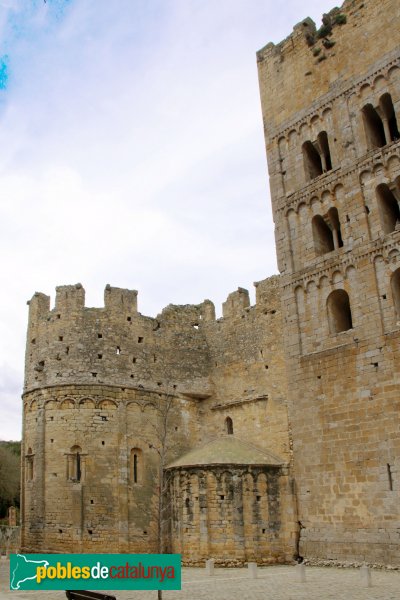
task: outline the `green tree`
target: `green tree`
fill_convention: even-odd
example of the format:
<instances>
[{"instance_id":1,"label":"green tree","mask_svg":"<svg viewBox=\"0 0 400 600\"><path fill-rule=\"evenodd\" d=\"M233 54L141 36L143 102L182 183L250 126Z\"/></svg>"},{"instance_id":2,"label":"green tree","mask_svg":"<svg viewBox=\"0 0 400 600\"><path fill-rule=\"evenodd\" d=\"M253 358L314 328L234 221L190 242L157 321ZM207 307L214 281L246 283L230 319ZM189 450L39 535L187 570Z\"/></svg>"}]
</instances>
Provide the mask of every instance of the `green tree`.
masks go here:
<instances>
[{"instance_id":1,"label":"green tree","mask_svg":"<svg viewBox=\"0 0 400 600\"><path fill-rule=\"evenodd\" d=\"M20 480L20 442L0 442L0 517L6 516L7 508L12 505L19 506Z\"/></svg>"}]
</instances>

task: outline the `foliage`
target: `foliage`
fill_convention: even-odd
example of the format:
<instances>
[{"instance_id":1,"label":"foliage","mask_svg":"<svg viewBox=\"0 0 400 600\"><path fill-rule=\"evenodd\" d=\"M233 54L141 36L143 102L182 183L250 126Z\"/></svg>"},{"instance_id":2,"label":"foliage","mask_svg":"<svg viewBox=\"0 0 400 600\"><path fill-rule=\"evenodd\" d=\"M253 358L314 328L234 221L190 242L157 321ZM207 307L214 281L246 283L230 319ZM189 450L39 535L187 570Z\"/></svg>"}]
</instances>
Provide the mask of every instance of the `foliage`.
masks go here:
<instances>
[{"instance_id":1,"label":"foliage","mask_svg":"<svg viewBox=\"0 0 400 600\"><path fill-rule=\"evenodd\" d=\"M325 48L327 49L332 48L335 44L336 42L333 40L328 39L324 39L322 43Z\"/></svg>"},{"instance_id":2,"label":"foliage","mask_svg":"<svg viewBox=\"0 0 400 600\"><path fill-rule=\"evenodd\" d=\"M334 19L335 24L342 25L347 23L347 18L345 14L341 13L340 13L336 15Z\"/></svg>"},{"instance_id":3,"label":"foliage","mask_svg":"<svg viewBox=\"0 0 400 600\"><path fill-rule=\"evenodd\" d=\"M332 29L331 25L322 25L320 29L317 32L317 36L319 39L323 38L327 36L331 33Z\"/></svg>"},{"instance_id":4,"label":"foliage","mask_svg":"<svg viewBox=\"0 0 400 600\"><path fill-rule=\"evenodd\" d=\"M20 442L0 442L0 517L4 517L7 513L7 508L11 505L19 505L20 481L20 459L19 455L20 449Z\"/></svg>"}]
</instances>

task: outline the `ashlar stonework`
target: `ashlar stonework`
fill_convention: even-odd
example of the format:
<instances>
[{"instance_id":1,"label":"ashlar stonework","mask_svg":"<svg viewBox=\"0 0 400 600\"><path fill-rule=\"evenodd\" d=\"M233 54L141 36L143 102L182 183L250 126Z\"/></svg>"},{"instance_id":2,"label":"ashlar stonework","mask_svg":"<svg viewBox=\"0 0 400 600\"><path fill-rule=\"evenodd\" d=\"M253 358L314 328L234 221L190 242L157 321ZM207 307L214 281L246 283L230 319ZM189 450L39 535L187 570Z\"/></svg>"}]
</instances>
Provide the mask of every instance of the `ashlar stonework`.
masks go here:
<instances>
[{"instance_id":1,"label":"ashlar stonework","mask_svg":"<svg viewBox=\"0 0 400 600\"><path fill-rule=\"evenodd\" d=\"M295 26L293 33L279 45L269 44L257 53L261 98L280 275L256 283L256 304L250 307L248 291L241 288L229 295L219 320L209 299L198 305L168 306L154 319L138 313L137 292L106 286L104 308L86 308L82 285L57 287L54 309L47 295L36 293L30 302L24 395L22 543L23 551L70 552L149 552L158 550L160 459L163 467L163 549L182 553L185 564L202 564L212 556L217 564L289 562L295 557L400 565L400 429L399 424L400 240L400 19L398 0L348 0L325 16L319 31L309 18Z\"/></svg>"}]
</instances>

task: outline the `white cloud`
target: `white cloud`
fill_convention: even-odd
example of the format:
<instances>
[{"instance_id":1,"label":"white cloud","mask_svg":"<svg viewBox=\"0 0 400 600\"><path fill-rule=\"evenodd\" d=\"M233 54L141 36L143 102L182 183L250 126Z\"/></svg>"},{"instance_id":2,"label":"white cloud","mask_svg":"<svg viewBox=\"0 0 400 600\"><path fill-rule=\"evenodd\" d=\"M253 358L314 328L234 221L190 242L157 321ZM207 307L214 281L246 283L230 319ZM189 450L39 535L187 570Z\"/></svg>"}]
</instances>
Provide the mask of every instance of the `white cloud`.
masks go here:
<instances>
[{"instance_id":1,"label":"white cloud","mask_svg":"<svg viewBox=\"0 0 400 600\"><path fill-rule=\"evenodd\" d=\"M255 56L255 51L271 40L278 41L290 33L293 25L308 14L317 16L330 7L331 2L290 0L283 5L271 0L168 0L118 0L54 0L42 1L0 0L0 54L9 54L10 74L8 91L0 96L0 213L3 293L0 301L2 382L0 438L20 436L20 402L27 312L25 302L37 290L54 295L54 286L81 281L87 291L87 305L101 305L105 283L139 289L139 311L154 315L169 303L198 302L208 296L219 308L226 295L239 285L245 287L275 271L273 228L270 211Z\"/></svg>"}]
</instances>

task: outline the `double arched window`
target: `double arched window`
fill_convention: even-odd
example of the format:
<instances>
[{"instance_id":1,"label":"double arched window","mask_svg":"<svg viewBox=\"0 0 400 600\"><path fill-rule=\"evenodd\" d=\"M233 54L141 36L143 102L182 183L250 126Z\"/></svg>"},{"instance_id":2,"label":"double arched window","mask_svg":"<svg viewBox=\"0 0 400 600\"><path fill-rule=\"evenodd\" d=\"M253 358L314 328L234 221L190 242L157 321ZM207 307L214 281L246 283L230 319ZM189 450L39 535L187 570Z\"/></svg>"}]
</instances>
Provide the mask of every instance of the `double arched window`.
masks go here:
<instances>
[{"instance_id":1,"label":"double arched window","mask_svg":"<svg viewBox=\"0 0 400 600\"><path fill-rule=\"evenodd\" d=\"M400 134L398 128L396 116L391 96L389 93L384 93L379 100L378 106L374 107L371 103L366 104L362 109L362 113L367 140L369 149L382 147L400 138Z\"/></svg>"}]
</instances>

